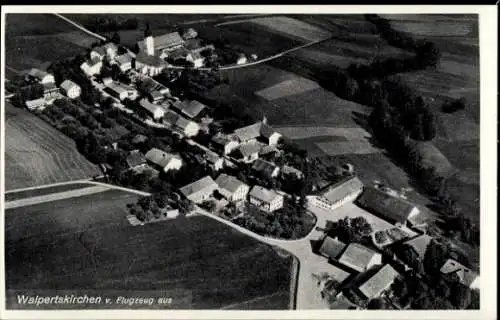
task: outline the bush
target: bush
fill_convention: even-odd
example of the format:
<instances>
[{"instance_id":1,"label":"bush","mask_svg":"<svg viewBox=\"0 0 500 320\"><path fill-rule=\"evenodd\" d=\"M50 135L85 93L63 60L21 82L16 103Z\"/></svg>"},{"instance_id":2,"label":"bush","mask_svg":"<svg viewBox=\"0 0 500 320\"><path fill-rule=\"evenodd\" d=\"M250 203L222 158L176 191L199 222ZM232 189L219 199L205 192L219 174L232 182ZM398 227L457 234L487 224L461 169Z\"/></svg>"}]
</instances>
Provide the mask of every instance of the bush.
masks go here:
<instances>
[{"instance_id":1,"label":"bush","mask_svg":"<svg viewBox=\"0 0 500 320\"><path fill-rule=\"evenodd\" d=\"M461 98L454 100L445 102L442 107L442 111L446 113L452 113L457 111L462 110L466 108L467 102L465 98Z\"/></svg>"}]
</instances>

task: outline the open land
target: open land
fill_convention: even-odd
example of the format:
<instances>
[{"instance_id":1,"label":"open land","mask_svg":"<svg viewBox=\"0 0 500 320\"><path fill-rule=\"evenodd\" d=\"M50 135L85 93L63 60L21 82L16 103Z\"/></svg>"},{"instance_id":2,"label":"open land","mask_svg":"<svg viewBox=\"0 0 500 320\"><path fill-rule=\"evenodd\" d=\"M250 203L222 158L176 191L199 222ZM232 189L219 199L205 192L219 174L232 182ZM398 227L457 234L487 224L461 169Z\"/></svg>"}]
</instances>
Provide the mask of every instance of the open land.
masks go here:
<instances>
[{"instance_id":1,"label":"open land","mask_svg":"<svg viewBox=\"0 0 500 320\"><path fill-rule=\"evenodd\" d=\"M5 129L5 184L6 190L42 185L71 180L75 180L92 177L100 174L98 167L90 162L76 150L75 142L28 111L14 107L9 103L5 103L6 110Z\"/></svg>"},{"instance_id":2,"label":"open land","mask_svg":"<svg viewBox=\"0 0 500 320\"><path fill-rule=\"evenodd\" d=\"M52 186L37 188L29 189L18 191L9 192L5 194L5 201L11 201L20 199L33 197L47 195L54 193L67 191L90 187L95 184L89 183L69 183L67 184L63 184Z\"/></svg>"},{"instance_id":3,"label":"open land","mask_svg":"<svg viewBox=\"0 0 500 320\"><path fill-rule=\"evenodd\" d=\"M205 217L194 217L147 225L140 228L130 226L125 218L128 212L124 204L137 201L137 195L121 191L113 190L87 196L7 210L5 228L7 272L7 289L29 289L160 290L168 292L174 299L180 295L188 304L176 306L183 309L218 308L273 294L273 303L266 302L266 309L288 309L291 258L282 259L277 256L273 249L235 231L224 225ZM186 291L192 299L185 300Z\"/></svg>"}]
</instances>

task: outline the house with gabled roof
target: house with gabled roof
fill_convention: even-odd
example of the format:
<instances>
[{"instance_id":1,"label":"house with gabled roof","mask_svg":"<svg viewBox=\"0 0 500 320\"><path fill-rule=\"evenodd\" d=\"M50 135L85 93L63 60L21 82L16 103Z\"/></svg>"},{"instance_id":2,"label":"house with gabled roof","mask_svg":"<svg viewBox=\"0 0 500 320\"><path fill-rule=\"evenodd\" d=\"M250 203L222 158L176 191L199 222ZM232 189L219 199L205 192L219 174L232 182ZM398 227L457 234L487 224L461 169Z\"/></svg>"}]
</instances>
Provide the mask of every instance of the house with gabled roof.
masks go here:
<instances>
[{"instance_id":1,"label":"house with gabled roof","mask_svg":"<svg viewBox=\"0 0 500 320\"><path fill-rule=\"evenodd\" d=\"M479 274L464 266L460 263L452 259L448 259L443 265L440 269L440 271L446 278L451 280L454 277L463 285L471 289L476 290L480 290L480 279Z\"/></svg>"},{"instance_id":2,"label":"house with gabled roof","mask_svg":"<svg viewBox=\"0 0 500 320\"><path fill-rule=\"evenodd\" d=\"M224 196L227 200L232 202L236 202L244 200L249 192L249 186L236 178L232 176L223 173L218 176L216 180L215 180L218 186L218 189L222 196Z\"/></svg>"},{"instance_id":3,"label":"house with gabled roof","mask_svg":"<svg viewBox=\"0 0 500 320\"><path fill-rule=\"evenodd\" d=\"M239 146L239 142L237 138L234 134L226 134L218 133L212 137L210 142L210 146L217 151L226 155L230 154L233 151Z\"/></svg>"},{"instance_id":4,"label":"house with gabled roof","mask_svg":"<svg viewBox=\"0 0 500 320\"><path fill-rule=\"evenodd\" d=\"M420 210L415 205L401 198L390 195L380 190L373 188L365 188L362 194L358 197L357 202L361 207L394 225L408 226L412 223L410 221L420 214Z\"/></svg>"},{"instance_id":5,"label":"house with gabled roof","mask_svg":"<svg viewBox=\"0 0 500 320\"><path fill-rule=\"evenodd\" d=\"M358 243L350 243L346 248L339 258L337 259L339 263L359 272L363 272L369 269L374 266L381 264L382 260L381 254Z\"/></svg>"},{"instance_id":6,"label":"house with gabled roof","mask_svg":"<svg viewBox=\"0 0 500 320\"><path fill-rule=\"evenodd\" d=\"M127 156L126 161L127 164L130 169L133 169L144 166L147 162L147 161L143 154L138 150L131 150Z\"/></svg>"},{"instance_id":7,"label":"house with gabled roof","mask_svg":"<svg viewBox=\"0 0 500 320\"><path fill-rule=\"evenodd\" d=\"M249 141L251 142L242 143L230 154L240 161L244 162L245 163L250 163L258 159L259 157L259 150L260 152L262 146L261 143L254 141Z\"/></svg>"},{"instance_id":8,"label":"house with gabled roof","mask_svg":"<svg viewBox=\"0 0 500 320\"><path fill-rule=\"evenodd\" d=\"M27 76L32 79L36 80L38 83L43 84L55 83L55 80L53 75L45 71L36 68L32 68L28 73Z\"/></svg>"},{"instance_id":9,"label":"house with gabled roof","mask_svg":"<svg viewBox=\"0 0 500 320\"><path fill-rule=\"evenodd\" d=\"M369 300L380 297L380 296L384 291L388 290L396 278L400 276L398 272L390 265L386 264L378 270L375 274L370 277L359 286L358 289L363 295L367 299Z\"/></svg>"},{"instance_id":10,"label":"house with gabled roof","mask_svg":"<svg viewBox=\"0 0 500 320\"><path fill-rule=\"evenodd\" d=\"M426 252L433 239L434 238L426 234L425 234L418 236L405 242L404 243L404 247L407 249L412 250L415 254L416 257L421 261L423 261Z\"/></svg>"},{"instance_id":11,"label":"house with gabled roof","mask_svg":"<svg viewBox=\"0 0 500 320\"><path fill-rule=\"evenodd\" d=\"M341 254L347 246L348 245L344 243L336 238L333 238L329 236L326 236L323 240L321 245L318 251L321 255L329 259L337 259Z\"/></svg>"},{"instance_id":12,"label":"house with gabled roof","mask_svg":"<svg viewBox=\"0 0 500 320\"><path fill-rule=\"evenodd\" d=\"M316 206L329 210L333 210L343 205L348 202L352 202L363 192L364 186L360 179L355 176L353 177L348 177L332 185L326 187L321 191L319 195L307 197Z\"/></svg>"},{"instance_id":13,"label":"house with gabled roof","mask_svg":"<svg viewBox=\"0 0 500 320\"><path fill-rule=\"evenodd\" d=\"M181 188L180 189L181 193L188 199L192 201L197 204L199 204L209 199L210 197L217 188L217 183L209 176L200 179Z\"/></svg>"},{"instance_id":14,"label":"house with gabled roof","mask_svg":"<svg viewBox=\"0 0 500 320\"><path fill-rule=\"evenodd\" d=\"M249 193L249 202L254 205L263 210L268 212L272 212L282 208L284 203L284 196L276 192L277 191L267 189L261 186L255 185Z\"/></svg>"},{"instance_id":15,"label":"house with gabled roof","mask_svg":"<svg viewBox=\"0 0 500 320\"><path fill-rule=\"evenodd\" d=\"M102 68L103 64L101 60L97 58L93 58L88 60L87 60L80 65L80 69L89 77L93 76L100 73Z\"/></svg>"},{"instance_id":16,"label":"house with gabled roof","mask_svg":"<svg viewBox=\"0 0 500 320\"><path fill-rule=\"evenodd\" d=\"M164 172L175 170L179 170L183 163L181 158L177 155L168 153L156 148L153 148L146 153L145 157L148 163L155 167Z\"/></svg>"},{"instance_id":17,"label":"house with gabled roof","mask_svg":"<svg viewBox=\"0 0 500 320\"><path fill-rule=\"evenodd\" d=\"M150 116L155 120L161 119L165 114L165 111L163 107L159 105L150 102L145 98L144 98L139 101L139 106Z\"/></svg>"},{"instance_id":18,"label":"house with gabled roof","mask_svg":"<svg viewBox=\"0 0 500 320\"><path fill-rule=\"evenodd\" d=\"M203 104L195 100L185 100L180 103L176 104L172 106L180 111L178 112L180 112L186 116L191 119L199 117L207 107Z\"/></svg>"},{"instance_id":19,"label":"house with gabled roof","mask_svg":"<svg viewBox=\"0 0 500 320\"><path fill-rule=\"evenodd\" d=\"M259 176L265 179L273 179L277 177L278 177L280 171L280 167L273 163L262 159L256 159L253 164L252 166L252 170Z\"/></svg>"},{"instance_id":20,"label":"house with gabled roof","mask_svg":"<svg viewBox=\"0 0 500 320\"><path fill-rule=\"evenodd\" d=\"M81 87L77 85L77 84L70 80L66 80L62 82L60 86L61 88L64 92L70 99L74 99L80 96L81 92Z\"/></svg>"},{"instance_id":21,"label":"house with gabled roof","mask_svg":"<svg viewBox=\"0 0 500 320\"><path fill-rule=\"evenodd\" d=\"M244 127L234 130L234 132L238 138L241 143L248 142L256 140L261 140L265 143L269 145L277 145L282 136L282 135L275 130L273 128L263 121L260 121L248 126Z\"/></svg>"},{"instance_id":22,"label":"house with gabled roof","mask_svg":"<svg viewBox=\"0 0 500 320\"><path fill-rule=\"evenodd\" d=\"M129 53L125 53L116 57L115 56L114 63L116 63L122 72L125 72L131 69L132 67L132 58Z\"/></svg>"}]
</instances>

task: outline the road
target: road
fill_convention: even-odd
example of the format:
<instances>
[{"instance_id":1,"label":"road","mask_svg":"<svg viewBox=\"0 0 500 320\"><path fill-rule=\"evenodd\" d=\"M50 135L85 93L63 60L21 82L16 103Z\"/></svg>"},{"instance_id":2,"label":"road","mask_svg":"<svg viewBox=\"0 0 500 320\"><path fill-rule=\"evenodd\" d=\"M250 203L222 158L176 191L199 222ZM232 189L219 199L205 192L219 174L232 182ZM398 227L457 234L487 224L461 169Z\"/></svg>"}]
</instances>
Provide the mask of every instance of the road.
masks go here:
<instances>
[{"instance_id":1,"label":"road","mask_svg":"<svg viewBox=\"0 0 500 320\"><path fill-rule=\"evenodd\" d=\"M241 68L258 65L259 64L265 63L278 58L295 51L317 44L326 41L330 39L330 37L323 39L314 41L295 47L276 54L263 59L254 61L244 64L239 64L224 66L217 68L220 70L228 70ZM95 37L101 40L107 39L89 30L75 22L65 17L60 14L55 13L53 14L66 21L74 26L90 35ZM170 69L175 69L182 70L187 69L186 67L170 65L166 67ZM214 69L208 68L197 68L197 70L206 71L210 71ZM198 22L192 22L195 23L200 23Z\"/></svg>"}]
</instances>

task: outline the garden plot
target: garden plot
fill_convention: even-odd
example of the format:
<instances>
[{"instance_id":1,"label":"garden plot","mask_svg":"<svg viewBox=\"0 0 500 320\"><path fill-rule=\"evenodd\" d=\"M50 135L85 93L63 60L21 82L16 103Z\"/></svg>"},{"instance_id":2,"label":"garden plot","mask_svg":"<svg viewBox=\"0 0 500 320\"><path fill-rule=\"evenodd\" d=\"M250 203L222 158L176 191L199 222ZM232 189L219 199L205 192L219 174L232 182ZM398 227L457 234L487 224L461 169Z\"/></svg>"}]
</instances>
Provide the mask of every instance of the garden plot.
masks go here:
<instances>
[{"instance_id":1,"label":"garden plot","mask_svg":"<svg viewBox=\"0 0 500 320\"><path fill-rule=\"evenodd\" d=\"M290 37L296 38L300 38L306 41L317 41L325 39L331 36L330 32L324 30L312 25L296 19L288 17L282 16L276 16L270 17L257 18L250 20L252 23L266 27L272 31L277 33L286 35Z\"/></svg>"}]
</instances>

